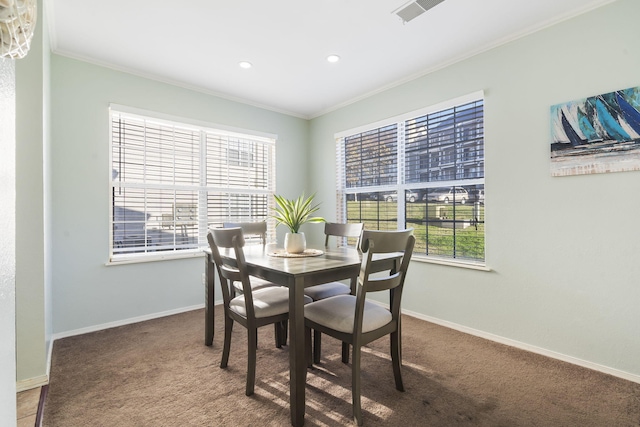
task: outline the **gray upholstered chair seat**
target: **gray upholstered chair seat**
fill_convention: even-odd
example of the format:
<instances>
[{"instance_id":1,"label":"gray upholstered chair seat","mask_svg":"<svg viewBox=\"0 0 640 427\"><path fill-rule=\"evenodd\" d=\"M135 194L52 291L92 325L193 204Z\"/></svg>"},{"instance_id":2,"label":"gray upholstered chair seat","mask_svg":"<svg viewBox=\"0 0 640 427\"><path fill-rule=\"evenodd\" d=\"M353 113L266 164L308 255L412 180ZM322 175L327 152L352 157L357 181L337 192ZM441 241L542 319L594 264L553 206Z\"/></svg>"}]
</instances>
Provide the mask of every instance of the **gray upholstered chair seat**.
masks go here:
<instances>
[{"instance_id":1,"label":"gray upholstered chair seat","mask_svg":"<svg viewBox=\"0 0 640 427\"><path fill-rule=\"evenodd\" d=\"M312 286L305 289L305 295L309 296L315 301L324 299L339 295L346 295L350 294L350 287L342 283L338 282L331 282L323 284Z\"/></svg>"},{"instance_id":2,"label":"gray upholstered chair seat","mask_svg":"<svg viewBox=\"0 0 640 427\"><path fill-rule=\"evenodd\" d=\"M251 285L252 291L255 291L269 287L279 286L275 284L264 279L253 276L249 276L250 283ZM242 282L234 281L233 285L237 293L243 293Z\"/></svg>"},{"instance_id":3,"label":"gray upholstered chair seat","mask_svg":"<svg viewBox=\"0 0 640 427\"><path fill-rule=\"evenodd\" d=\"M305 318L317 323L338 331L346 333L353 333L354 320L355 314L356 297L352 295L340 295L311 303L305 306ZM382 327L392 321L392 315L390 311L385 308L366 300L364 308L364 315L362 328L362 332L365 333Z\"/></svg>"},{"instance_id":4,"label":"gray upholstered chair seat","mask_svg":"<svg viewBox=\"0 0 640 427\"><path fill-rule=\"evenodd\" d=\"M273 316L280 314L287 313L289 309L289 289L281 286L272 286L261 289L252 292L254 309L256 318L261 318ZM244 294L234 298L230 301L229 308L236 313L246 318L246 308ZM312 302L311 298L305 296L305 304Z\"/></svg>"}]
</instances>

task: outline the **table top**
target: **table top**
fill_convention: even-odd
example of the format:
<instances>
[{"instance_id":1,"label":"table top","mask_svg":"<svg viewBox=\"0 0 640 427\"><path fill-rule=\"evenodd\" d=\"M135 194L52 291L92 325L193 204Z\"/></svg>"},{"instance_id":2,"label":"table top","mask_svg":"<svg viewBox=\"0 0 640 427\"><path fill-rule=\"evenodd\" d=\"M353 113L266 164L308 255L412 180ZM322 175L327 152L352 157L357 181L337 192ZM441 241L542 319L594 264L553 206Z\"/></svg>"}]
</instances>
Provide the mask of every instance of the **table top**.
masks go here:
<instances>
[{"instance_id":1,"label":"table top","mask_svg":"<svg viewBox=\"0 0 640 427\"><path fill-rule=\"evenodd\" d=\"M268 253L272 252L277 248L273 245L248 245L243 248L246 262L249 265L271 271L283 273L290 275L310 274L321 271L325 271L338 268L352 267L359 266L361 262L361 255L356 249L344 247L334 248L323 248L323 254L318 256L293 258L277 257L269 256ZM235 255L232 249L224 249L220 254L223 258L230 259L234 259Z\"/></svg>"},{"instance_id":2,"label":"table top","mask_svg":"<svg viewBox=\"0 0 640 427\"><path fill-rule=\"evenodd\" d=\"M269 256L268 253L272 252L277 249L275 245L271 244L266 246L260 245L248 245L243 248L247 267L251 269L250 274L269 280L273 280L273 275L286 276L290 278L304 276L308 279L307 287L312 283L318 275L329 276L333 273L340 274L346 270L353 270L357 276L361 264L362 254L357 249L346 247L324 248L322 256L291 258ZM376 270L390 268L389 263L400 259L403 253L391 253L389 254L374 254L374 262L380 266ZM235 260L235 254L233 249L223 249L219 254L227 260Z\"/></svg>"}]
</instances>

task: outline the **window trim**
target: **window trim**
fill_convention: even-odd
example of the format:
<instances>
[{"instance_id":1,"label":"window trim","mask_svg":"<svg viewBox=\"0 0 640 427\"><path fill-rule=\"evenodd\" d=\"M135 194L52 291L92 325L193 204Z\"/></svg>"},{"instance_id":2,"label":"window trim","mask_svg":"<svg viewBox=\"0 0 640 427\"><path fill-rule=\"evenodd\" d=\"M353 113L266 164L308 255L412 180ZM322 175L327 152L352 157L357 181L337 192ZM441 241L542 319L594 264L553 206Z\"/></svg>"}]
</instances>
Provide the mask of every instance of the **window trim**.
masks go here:
<instances>
[{"instance_id":1,"label":"window trim","mask_svg":"<svg viewBox=\"0 0 640 427\"><path fill-rule=\"evenodd\" d=\"M344 138L398 123L398 135L404 132L404 123L408 120L469 103L482 99L486 107L484 89L435 104L346 130L335 133L334 137L336 142L336 162L340 167L336 167L336 214L339 221L346 221L347 213L345 195L361 193L364 187L346 188L346 180L344 150ZM366 187L366 192L374 192L397 191L398 197L398 225L402 224L406 228L406 203L402 195L406 190L435 188L451 186L472 185L486 185L486 174L481 178L473 178L462 180L430 181L431 182L406 183L404 174L405 168L405 150L403 149L397 158L397 170L398 178L395 185L382 185ZM475 261L463 258L449 258L432 255L414 253L413 259L420 262L485 271L491 271L487 264L488 255L487 244L487 227L484 223L484 260ZM486 114L483 118L483 128L486 121ZM483 141L483 150L486 154L486 146Z\"/></svg>"},{"instance_id":2,"label":"window trim","mask_svg":"<svg viewBox=\"0 0 640 427\"><path fill-rule=\"evenodd\" d=\"M113 229L114 223L112 198L111 194L114 187L114 181L112 175L113 153L113 114L129 115L151 120L163 125L179 127L187 127L203 133L213 133L227 137L236 138L251 139L257 142L271 144L276 147L278 138L276 134L218 124L195 119L171 115L158 112L114 103L110 103L108 109L108 166L107 194L109 210L108 217L108 258L104 265L108 266L172 260L197 258L203 256L206 245L199 243L197 248L157 252L114 254ZM269 178L271 189L248 189L242 192L253 194L275 194L276 171L275 158L275 153L272 158L273 164L273 170ZM272 238L275 234L275 222L267 220L270 230L267 237ZM197 188L198 192L209 188L200 182ZM206 169L206 165L201 165L201 169ZM200 219L197 227L202 227ZM136 184L129 184L130 187L136 187ZM190 185L189 190L196 188ZM207 137L201 136L201 146L202 139Z\"/></svg>"}]
</instances>

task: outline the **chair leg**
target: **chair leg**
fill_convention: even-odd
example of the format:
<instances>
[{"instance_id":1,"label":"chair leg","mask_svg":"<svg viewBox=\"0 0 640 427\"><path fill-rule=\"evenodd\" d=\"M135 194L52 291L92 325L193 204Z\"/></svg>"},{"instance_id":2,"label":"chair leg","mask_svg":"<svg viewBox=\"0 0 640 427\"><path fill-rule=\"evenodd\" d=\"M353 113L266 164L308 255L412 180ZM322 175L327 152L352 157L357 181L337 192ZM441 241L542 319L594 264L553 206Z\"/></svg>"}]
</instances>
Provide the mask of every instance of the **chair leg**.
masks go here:
<instances>
[{"instance_id":1,"label":"chair leg","mask_svg":"<svg viewBox=\"0 0 640 427\"><path fill-rule=\"evenodd\" d=\"M224 341L223 346L222 359L220 364L220 368L225 368L227 367L230 351L231 338L233 325L233 320L228 317L225 317L225 324Z\"/></svg>"},{"instance_id":2,"label":"chair leg","mask_svg":"<svg viewBox=\"0 0 640 427\"><path fill-rule=\"evenodd\" d=\"M288 321L279 322L274 324L275 329L276 333L276 347L279 348L287 344L288 325Z\"/></svg>"},{"instance_id":3,"label":"chair leg","mask_svg":"<svg viewBox=\"0 0 640 427\"><path fill-rule=\"evenodd\" d=\"M248 359L247 368L246 395L250 396L254 394L255 377L256 369L257 336L257 329L252 330L248 329Z\"/></svg>"},{"instance_id":4,"label":"chair leg","mask_svg":"<svg viewBox=\"0 0 640 427\"><path fill-rule=\"evenodd\" d=\"M312 353L311 338L311 328L307 327L305 327L305 355L307 362L307 367L311 368L312 367L314 362Z\"/></svg>"},{"instance_id":5,"label":"chair leg","mask_svg":"<svg viewBox=\"0 0 640 427\"><path fill-rule=\"evenodd\" d=\"M397 330L396 332L391 333L391 356L396 389L400 391L404 391L401 369L402 362L401 357L401 347L400 334Z\"/></svg>"},{"instance_id":6,"label":"chair leg","mask_svg":"<svg viewBox=\"0 0 640 427\"><path fill-rule=\"evenodd\" d=\"M342 342L342 362L346 364L350 363L349 362L349 344L345 342Z\"/></svg>"},{"instance_id":7,"label":"chair leg","mask_svg":"<svg viewBox=\"0 0 640 427\"><path fill-rule=\"evenodd\" d=\"M313 363L318 363L320 362L321 354L321 337L322 335L320 331L314 330L313 337Z\"/></svg>"},{"instance_id":8,"label":"chair leg","mask_svg":"<svg viewBox=\"0 0 640 427\"><path fill-rule=\"evenodd\" d=\"M276 348L281 348L282 346L282 328L280 323L274 323L274 330L275 342Z\"/></svg>"},{"instance_id":9,"label":"chair leg","mask_svg":"<svg viewBox=\"0 0 640 427\"><path fill-rule=\"evenodd\" d=\"M288 321L283 321L282 323L281 321L282 329L282 345L287 345L288 335Z\"/></svg>"},{"instance_id":10,"label":"chair leg","mask_svg":"<svg viewBox=\"0 0 640 427\"><path fill-rule=\"evenodd\" d=\"M363 419L361 407L361 389L360 368L361 350L360 346L354 345L352 359L352 392L353 412L354 420L358 426L363 426Z\"/></svg>"}]
</instances>

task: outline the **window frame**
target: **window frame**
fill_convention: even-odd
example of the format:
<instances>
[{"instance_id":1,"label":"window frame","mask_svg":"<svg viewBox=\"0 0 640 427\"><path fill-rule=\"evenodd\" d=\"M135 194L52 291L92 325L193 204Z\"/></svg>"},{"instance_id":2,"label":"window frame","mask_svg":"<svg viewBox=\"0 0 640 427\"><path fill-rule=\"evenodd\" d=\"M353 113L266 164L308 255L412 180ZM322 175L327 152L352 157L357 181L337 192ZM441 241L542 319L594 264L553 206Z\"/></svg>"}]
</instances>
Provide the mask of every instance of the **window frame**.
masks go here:
<instances>
[{"instance_id":1,"label":"window frame","mask_svg":"<svg viewBox=\"0 0 640 427\"><path fill-rule=\"evenodd\" d=\"M404 192L414 190L425 190L446 187L474 186L482 188L483 201L482 205L483 247L483 259L459 258L453 256L431 255L414 251L414 259L422 261L440 264L486 270L487 258L486 226L484 221L485 161L484 127L487 119L484 114L484 91L478 91L386 119L347 130L335 134L336 144L336 213L338 221L347 222L347 201L348 195L375 193L379 196L384 193L393 195L394 191L397 198L397 229L406 228L407 218L406 208L409 203L405 201ZM408 182L405 174L406 160L405 122L414 119L474 102L483 101L483 107L482 124L483 128L482 141L482 177L456 179ZM389 126L397 124L397 178L395 184L368 186L355 186L349 187L346 178L345 139L360 134ZM467 152L463 151L462 156L468 156ZM378 214L378 223L381 216Z\"/></svg>"},{"instance_id":2,"label":"window frame","mask_svg":"<svg viewBox=\"0 0 640 427\"><path fill-rule=\"evenodd\" d=\"M268 213L275 205L276 161L277 135L273 134L215 124L112 103L108 107L109 141L108 220L108 260L105 265L112 265L197 257L201 257L208 246L206 234L210 226L220 226L224 221L238 222L266 220L268 225L267 242L275 240L275 223ZM151 122L165 126L191 130L199 133L198 161L197 184L182 185L174 182L166 185L142 183L119 184L113 171L114 159L114 132L113 125L117 115ZM197 206L197 216L195 232L189 235L197 240L191 243L189 248L181 249L175 238L169 249L153 252L149 244L140 245L142 252L114 253L114 207L116 203L113 189L122 187L173 191L184 190L194 193ZM233 163L235 168L245 168L254 162L253 154L232 143L231 139L238 139L261 145L260 149L266 152L265 159L264 188L253 188L231 184L228 177L226 183L207 184L207 157L206 144L216 144L206 139L213 136L215 138L227 138L228 145L219 150L236 151L237 157L227 157L228 162ZM250 216L218 215L212 220L211 205L209 198L219 194L226 195L230 201L236 196L248 197L253 202L252 196L261 197L266 195L266 204L260 208L260 216L255 216L251 208ZM174 225L173 234L178 234L176 212L172 211ZM178 208L178 198L173 200L173 209ZM149 230L145 219L145 237ZM155 221L162 225L165 219ZM147 194L144 198L146 207Z\"/></svg>"}]
</instances>

